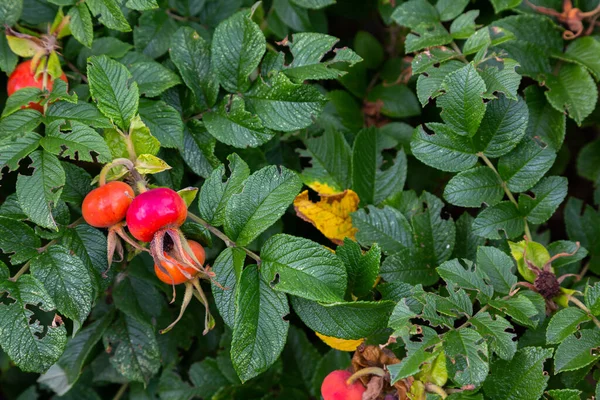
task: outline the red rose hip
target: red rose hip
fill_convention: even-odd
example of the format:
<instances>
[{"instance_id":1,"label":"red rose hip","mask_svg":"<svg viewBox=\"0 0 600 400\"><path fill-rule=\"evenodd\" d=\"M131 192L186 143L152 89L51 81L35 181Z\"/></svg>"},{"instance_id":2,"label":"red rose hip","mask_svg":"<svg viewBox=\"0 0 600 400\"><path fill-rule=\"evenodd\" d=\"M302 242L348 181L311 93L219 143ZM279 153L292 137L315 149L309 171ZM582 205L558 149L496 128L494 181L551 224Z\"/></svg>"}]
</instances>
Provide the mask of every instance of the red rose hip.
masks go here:
<instances>
[{"instance_id":1,"label":"red rose hip","mask_svg":"<svg viewBox=\"0 0 600 400\"><path fill-rule=\"evenodd\" d=\"M7 91L9 96L21 89L29 87L36 87L42 90L43 86L43 79L41 76L36 79L34 73L36 72L31 70L31 60L27 60L19 64L12 73L9 78L7 84ZM43 108L40 104L31 102L28 107L42 112ZM47 90L51 92L53 85L53 81L50 77L47 82ZM63 73L59 78L68 83L67 76Z\"/></svg>"},{"instance_id":2,"label":"red rose hip","mask_svg":"<svg viewBox=\"0 0 600 400\"><path fill-rule=\"evenodd\" d=\"M99 228L107 228L112 226L123 220L131 203L135 196L134 192L128 184L120 181L114 181L108 183L93 190L85 197L82 206L82 216L89 225Z\"/></svg>"},{"instance_id":3,"label":"red rose hip","mask_svg":"<svg viewBox=\"0 0 600 400\"><path fill-rule=\"evenodd\" d=\"M182 270L193 277L199 273L199 271L178 262L172 257L166 254L165 255L169 261L165 261L161 262L162 267L166 270L166 273L159 268L157 264L154 265L155 274L161 281L170 285L177 285L188 281L189 279L181 272ZM195 241L188 240L188 244L195 256L201 264L204 264L205 258L205 251L202 245ZM190 263L193 262L191 257L187 256Z\"/></svg>"},{"instance_id":4,"label":"red rose hip","mask_svg":"<svg viewBox=\"0 0 600 400\"><path fill-rule=\"evenodd\" d=\"M132 236L141 241L146 242L152 241L155 233L163 228L178 228L184 223L187 217L187 208L185 202L178 193L171 189L167 188L156 188L137 195L131 204L127 212L126 218L127 226Z\"/></svg>"},{"instance_id":5,"label":"red rose hip","mask_svg":"<svg viewBox=\"0 0 600 400\"><path fill-rule=\"evenodd\" d=\"M356 381L349 385L347 381L352 375L349 371L343 370L335 370L328 375L324 380L321 387L321 393L324 400L362 400L362 396L366 389L359 380Z\"/></svg>"}]
</instances>

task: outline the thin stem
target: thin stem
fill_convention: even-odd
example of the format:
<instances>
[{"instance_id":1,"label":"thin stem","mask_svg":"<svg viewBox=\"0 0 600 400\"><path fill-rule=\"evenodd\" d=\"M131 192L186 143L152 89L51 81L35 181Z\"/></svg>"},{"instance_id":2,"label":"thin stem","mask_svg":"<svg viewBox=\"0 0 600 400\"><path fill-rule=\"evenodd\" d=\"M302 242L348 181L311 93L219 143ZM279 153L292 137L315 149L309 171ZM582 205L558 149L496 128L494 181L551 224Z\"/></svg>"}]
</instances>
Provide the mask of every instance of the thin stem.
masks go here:
<instances>
[{"instance_id":1,"label":"thin stem","mask_svg":"<svg viewBox=\"0 0 600 400\"><path fill-rule=\"evenodd\" d=\"M451 43L451 46L456 53L457 51L457 58L464 62L464 63L468 64L469 62L466 58L462 53L462 52L458 46L453 40Z\"/></svg>"},{"instance_id":2,"label":"thin stem","mask_svg":"<svg viewBox=\"0 0 600 400\"><path fill-rule=\"evenodd\" d=\"M383 377L387 375L387 374L388 373L381 368L377 367L368 367L360 370L356 372L347 379L347 384L350 385L354 382L361 377L369 375L374 375L378 376Z\"/></svg>"},{"instance_id":3,"label":"thin stem","mask_svg":"<svg viewBox=\"0 0 600 400\"><path fill-rule=\"evenodd\" d=\"M88 83L88 79L87 78L72 62L68 61L66 61L67 66L74 72L81 77L81 78L84 83Z\"/></svg>"},{"instance_id":4,"label":"thin stem","mask_svg":"<svg viewBox=\"0 0 600 400\"><path fill-rule=\"evenodd\" d=\"M120 400L127 390L129 385L129 383L125 383L123 384L122 384L118 391L113 398L113 400Z\"/></svg>"},{"instance_id":5,"label":"thin stem","mask_svg":"<svg viewBox=\"0 0 600 400\"><path fill-rule=\"evenodd\" d=\"M584 267L580 273L578 274L577 275L576 281L578 282L581 281L586 274L589 269L590 265L589 261Z\"/></svg>"},{"instance_id":6,"label":"thin stem","mask_svg":"<svg viewBox=\"0 0 600 400\"><path fill-rule=\"evenodd\" d=\"M19 277L28 271L30 266L30 261L26 262L21 268L14 276L9 279L10 281L15 282L17 281Z\"/></svg>"},{"instance_id":7,"label":"thin stem","mask_svg":"<svg viewBox=\"0 0 600 400\"><path fill-rule=\"evenodd\" d=\"M597 327L600 328L600 320L597 319L592 313L580 300L573 296L568 296L568 300L574 304L582 310L587 313Z\"/></svg>"},{"instance_id":8,"label":"thin stem","mask_svg":"<svg viewBox=\"0 0 600 400\"><path fill-rule=\"evenodd\" d=\"M229 237L219 230L211 225L207 222L198 216L188 211L188 216L189 218L203 226L220 239L229 247L235 247L240 248L245 251L247 255L253 259L260 265L261 261L260 257L255 253L245 247L237 246L235 242L230 239Z\"/></svg>"},{"instance_id":9,"label":"thin stem","mask_svg":"<svg viewBox=\"0 0 600 400\"><path fill-rule=\"evenodd\" d=\"M517 201L512 193L508 188L506 182L504 181L495 167L488 157L481 152L477 153L477 154L483 161L494 173L501 182L502 187L509 200L518 208L519 206ZM529 240L532 240L532 236L526 218L524 218L524 225L525 234Z\"/></svg>"},{"instance_id":10,"label":"thin stem","mask_svg":"<svg viewBox=\"0 0 600 400\"><path fill-rule=\"evenodd\" d=\"M425 390L430 393L433 393L438 395L444 399L448 397L448 395L446 391L441 387L432 383L426 383L425 386Z\"/></svg>"}]
</instances>

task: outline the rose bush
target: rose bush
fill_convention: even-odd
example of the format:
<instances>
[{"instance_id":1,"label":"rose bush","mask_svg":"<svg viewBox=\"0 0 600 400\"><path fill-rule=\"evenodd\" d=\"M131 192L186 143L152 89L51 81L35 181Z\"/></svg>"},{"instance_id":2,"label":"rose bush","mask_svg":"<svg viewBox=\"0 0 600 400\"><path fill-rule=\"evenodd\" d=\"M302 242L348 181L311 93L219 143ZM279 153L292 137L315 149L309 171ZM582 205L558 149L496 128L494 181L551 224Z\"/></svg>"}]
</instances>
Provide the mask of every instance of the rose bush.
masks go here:
<instances>
[{"instance_id":1,"label":"rose bush","mask_svg":"<svg viewBox=\"0 0 600 400\"><path fill-rule=\"evenodd\" d=\"M0 397L10 399L364 399L573 399L599 397L600 321L600 153L598 95L600 40L596 30L600 7L598 0L263 0L0 0L0 67L7 90L0 95L0 251Z\"/></svg>"}]
</instances>

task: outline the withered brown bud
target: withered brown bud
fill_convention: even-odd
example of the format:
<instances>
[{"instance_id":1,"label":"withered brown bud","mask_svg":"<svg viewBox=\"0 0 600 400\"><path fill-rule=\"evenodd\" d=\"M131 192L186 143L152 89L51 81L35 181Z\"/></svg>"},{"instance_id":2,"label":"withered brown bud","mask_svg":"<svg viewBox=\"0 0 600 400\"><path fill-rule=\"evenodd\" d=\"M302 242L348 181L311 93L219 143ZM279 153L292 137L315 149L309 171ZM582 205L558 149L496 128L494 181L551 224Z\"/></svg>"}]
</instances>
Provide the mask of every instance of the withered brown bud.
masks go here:
<instances>
[{"instance_id":1,"label":"withered brown bud","mask_svg":"<svg viewBox=\"0 0 600 400\"><path fill-rule=\"evenodd\" d=\"M557 296L560 292L560 285L558 281L556 276L551 272L542 270L539 273L534 282L534 285L540 294L546 299L551 299Z\"/></svg>"}]
</instances>

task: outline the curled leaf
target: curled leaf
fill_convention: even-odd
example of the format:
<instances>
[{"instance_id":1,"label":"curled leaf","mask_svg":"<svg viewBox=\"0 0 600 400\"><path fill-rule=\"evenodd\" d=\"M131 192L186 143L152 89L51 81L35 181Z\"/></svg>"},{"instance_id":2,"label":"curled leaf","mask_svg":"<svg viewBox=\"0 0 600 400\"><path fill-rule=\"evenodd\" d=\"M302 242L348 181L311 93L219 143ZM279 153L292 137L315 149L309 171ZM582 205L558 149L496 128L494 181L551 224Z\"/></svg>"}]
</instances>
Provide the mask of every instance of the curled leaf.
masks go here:
<instances>
[{"instance_id":1,"label":"curled leaf","mask_svg":"<svg viewBox=\"0 0 600 400\"><path fill-rule=\"evenodd\" d=\"M137 159L135 163L135 167L138 172L142 174L154 174L162 172L171 168L165 161L153 155L149 154L142 154L137 157Z\"/></svg>"},{"instance_id":2,"label":"curled leaf","mask_svg":"<svg viewBox=\"0 0 600 400\"><path fill-rule=\"evenodd\" d=\"M351 340L341 339L324 335L317 332L315 332L318 337L326 344L332 348L341 351L345 351L350 352L354 351L363 343L363 339Z\"/></svg>"},{"instance_id":3,"label":"curled leaf","mask_svg":"<svg viewBox=\"0 0 600 400\"><path fill-rule=\"evenodd\" d=\"M308 190L299 194L294 201L294 205L297 215L304 220L311 223L329 239L337 244L341 244L346 237L355 240L355 236L357 229L353 227L350 214L358 209L359 199L358 195L352 190L345 190L344 192L333 195L329 195L319 194L321 198L320 202L315 203L310 200L308 196Z\"/></svg>"}]
</instances>

